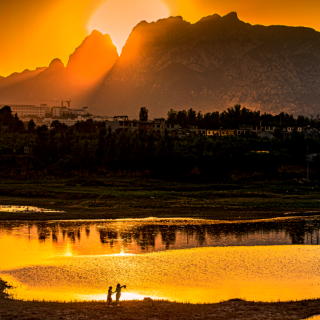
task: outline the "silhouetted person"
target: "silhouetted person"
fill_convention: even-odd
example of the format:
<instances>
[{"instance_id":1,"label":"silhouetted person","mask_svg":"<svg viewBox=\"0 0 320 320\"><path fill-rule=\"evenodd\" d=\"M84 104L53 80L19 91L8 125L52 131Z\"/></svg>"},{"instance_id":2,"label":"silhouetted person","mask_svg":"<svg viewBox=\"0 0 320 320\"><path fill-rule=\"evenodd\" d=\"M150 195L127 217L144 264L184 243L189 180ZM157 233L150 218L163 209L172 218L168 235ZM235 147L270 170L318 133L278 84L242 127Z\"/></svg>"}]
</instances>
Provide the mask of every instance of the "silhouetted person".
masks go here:
<instances>
[{"instance_id":1,"label":"silhouetted person","mask_svg":"<svg viewBox=\"0 0 320 320\"><path fill-rule=\"evenodd\" d=\"M121 287L119 283L118 282L116 289L115 294L116 292L116 302L117 306L121 305L119 304L119 300L121 296L121 290L122 288L126 288L126 285L122 286Z\"/></svg>"},{"instance_id":2,"label":"silhouetted person","mask_svg":"<svg viewBox=\"0 0 320 320\"><path fill-rule=\"evenodd\" d=\"M110 286L108 292L107 301L107 305L110 307L112 307L111 302L112 304L112 295L116 292L112 292L112 286Z\"/></svg>"}]
</instances>

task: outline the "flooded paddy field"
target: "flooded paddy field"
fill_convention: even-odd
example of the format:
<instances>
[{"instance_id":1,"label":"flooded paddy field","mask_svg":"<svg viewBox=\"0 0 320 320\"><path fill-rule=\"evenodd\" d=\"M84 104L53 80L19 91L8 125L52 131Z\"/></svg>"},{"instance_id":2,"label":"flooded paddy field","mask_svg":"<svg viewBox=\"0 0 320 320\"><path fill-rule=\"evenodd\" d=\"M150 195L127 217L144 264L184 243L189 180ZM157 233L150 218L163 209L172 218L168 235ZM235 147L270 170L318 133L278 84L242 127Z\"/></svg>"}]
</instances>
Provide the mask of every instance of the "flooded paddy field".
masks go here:
<instances>
[{"instance_id":1,"label":"flooded paddy field","mask_svg":"<svg viewBox=\"0 0 320 320\"><path fill-rule=\"evenodd\" d=\"M98 301L106 299L107 288L118 283L127 284L127 290L123 290L122 299L127 300L141 300L145 297L181 302L202 303L215 303L232 299L239 299L268 302L291 301L320 298L320 220L316 217L302 218L278 219L247 222L243 221L234 222L190 219L157 219L94 221L52 221L42 222L4 221L0 223L0 251L5 258L0 261L0 277L13 286L6 292L13 298L22 300L69 301Z\"/></svg>"}]
</instances>

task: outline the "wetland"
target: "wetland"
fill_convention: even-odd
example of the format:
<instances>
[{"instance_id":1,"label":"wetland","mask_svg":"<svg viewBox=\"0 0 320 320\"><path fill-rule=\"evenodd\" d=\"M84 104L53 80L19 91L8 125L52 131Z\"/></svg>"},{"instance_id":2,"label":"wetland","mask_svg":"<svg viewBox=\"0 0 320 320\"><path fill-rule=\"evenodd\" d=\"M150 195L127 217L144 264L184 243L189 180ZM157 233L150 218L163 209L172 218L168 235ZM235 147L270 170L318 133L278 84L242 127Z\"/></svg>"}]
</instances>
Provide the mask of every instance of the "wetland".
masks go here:
<instances>
[{"instance_id":1,"label":"wetland","mask_svg":"<svg viewBox=\"0 0 320 320\"><path fill-rule=\"evenodd\" d=\"M320 190L317 183L284 182L258 182L242 184L214 184L172 183L136 178L124 179L120 178L83 180L78 177L70 179L31 181L0 180L0 246L2 254L7 259L1 259L0 276L10 287L2 285L7 298L0 298L0 316L5 319L41 319L41 313L47 312L47 319L91 318L136 319L154 318L181 319L211 318L216 319L303 319L320 313L319 294L320 290L319 258L319 208ZM108 286L118 282L127 284L120 309L106 311L105 302ZM151 297L153 302L145 301L144 297Z\"/></svg>"},{"instance_id":2,"label":"wetland","mask_svg":"<svg viewBox=\"0 0 320 320\"><path fill-rule=\"evenodd\" d=\"M240 298L245 300L270 302L312 299L319 298L320 286L320 256L319 251L320 235L320 220L316 217L310 218L287 218L247 222L243 221L233 222L190 219L158 219L95 221L0 222L0 246L2 254L7 258L0 262L0 277L12 287L6 291L10 297L21 300L72 301L105 300L108 286L118 283L126 283L128 288L122 295L125 300L141 300L145 297L171 301L195 303L213 303Z\"/></svg>"}]
</instances>

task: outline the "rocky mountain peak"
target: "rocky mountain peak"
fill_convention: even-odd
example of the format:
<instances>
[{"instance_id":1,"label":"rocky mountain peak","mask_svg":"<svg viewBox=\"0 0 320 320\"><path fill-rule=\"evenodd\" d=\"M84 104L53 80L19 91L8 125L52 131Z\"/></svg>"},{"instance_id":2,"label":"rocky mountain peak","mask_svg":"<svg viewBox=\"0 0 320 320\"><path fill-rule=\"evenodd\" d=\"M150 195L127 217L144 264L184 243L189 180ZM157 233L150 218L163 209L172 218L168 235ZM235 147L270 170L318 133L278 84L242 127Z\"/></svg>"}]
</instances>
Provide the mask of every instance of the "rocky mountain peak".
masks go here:
<instances>
[{"instance_id":1,"label":"rocky mountain peak","mask_svg":"<svg viewBox=\"0 0 320 320\"><path fill-rule=\"evenodd\" d=\"M92 81L106 74L111 68L119 57L115 46L112 42L111 38L108 34L104 35L100 32L94 29L91 34L87 37L85 39L79 47L77 47L73 54L71 54L66 68L68 73L80 81Z\"/></svg>"},{"instance_id":2,"label":"rocky mountain peak","mask_svg":"<svg viewBox=\"0 0 320 320\"><path fill-rule=\"evenodd\" d=\"M215 21L221 19L221 16L217 14L214 14L206 17L204 17L197 22L199 23L208 22Z\"/></svg>"},{"instance_id":3,"label":"rocky mountain peak","mask_svg":"<svg viewBox=\"0 0 320 320\"><path fill-rule=\"evenodd\" d=\"M237 21L239 20L238 16L236 12L231 12L227 14L228 15L223 16L223 19L231 21Z\"/></svg>"},{"instance_id":4,"label":"rocky mountain peak","mask_svg":"<svg viewBox=\"0 0 320 320\"><path fill-rule=\"evenodd\" d=\"M50 71L51 70L64 69L64 65L60 59L56 58L54 59L53 59L49 66Z\"/></svg>"},{"instance_id":5,"label":"rocky mountain peak","mask_svg":"<svg viewBox=\"0 0 320 320\"><path fill-rule=\"evenodd\" d=\"M166 19L161 19L155 22L148 23L144 21L140 23L134 28L129 37L125 45L122 50L121 56L119 60L121 60L121 64L129 64L132 59L144 60L142 55L141 57L141 53L145 54L149 54L156 51L158 44L163 45L164 42L169 46L172 42L176 40L176 37L190 27L190 23L183 20L184 19L180 16L176 17L170 17Z\"/></svg>"}]
</instances>

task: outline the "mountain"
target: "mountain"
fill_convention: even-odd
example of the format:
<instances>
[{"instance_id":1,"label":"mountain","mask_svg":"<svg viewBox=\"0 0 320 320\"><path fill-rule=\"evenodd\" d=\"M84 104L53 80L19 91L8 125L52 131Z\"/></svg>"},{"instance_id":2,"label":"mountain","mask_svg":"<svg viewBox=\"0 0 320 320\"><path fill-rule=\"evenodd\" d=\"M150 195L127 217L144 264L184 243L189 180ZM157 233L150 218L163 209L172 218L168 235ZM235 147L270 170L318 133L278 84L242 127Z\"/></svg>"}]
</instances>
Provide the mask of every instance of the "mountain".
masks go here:
<instances>
[{"instance_id":1,"label":"mountain","mask_svg":"<svg viewBox=\"0 0 320 320\"><path fill-rule=\"evenodd\" d=\"M307 115L320 113L320 33L310 28L298 27L251 25L239 20L235 12L222 17L218 15L206 17L193 25L176 16L151 23L142 22L134 28L123 49L120 57L104 79L99 89L92 96L89 104L93 112L111 115L116 113L137 116L140 106L146 106L152 116L164 116L170 108L179 109L193 108L204 112L216 110L223 110L236 104L240 104L252 109L275 113L284 112Z\"/></svg>"},{"instance_id":2,"label":"mountain","mask_svg":"<svg viewBox=\"0 0 320 320\"><path fill-rule=\"evenodd\" d=\"M123 114L132 117L137 117L140 107L148 107L150 116L165 116L170 108L177 110L192 108L204 112L221 111L236 104L240 104L250 109L273 113L284 112L307 115L320 113L320 33L312 29L303 27L271 26L251 25L239 20L237 14L233 12L224 16L214 15L203 18L193 25L179 17L172 17L151 23L141 22L132 31L119 57L110 37L94 30L71 55L66 68L59 59L54 59L48 68L31 71L27 70L20 74L14 74L6 78L0 78L0 104L40 104L40 100L72 100L71 107L90 106L90 112L103 115Z\"/></svg>"},{"instance_id":3,"label":"mountain","mask_svg":"<svg viewBox=\"0 0 320 320\"><path fill-rule=\"evenodd\" d=\"M106 74L114 64L118 58L117 49L112 43L110 36L101 33L97 31L93 31L74 52L70 57L66 68L59 59L54 59L51 63L48 68L39 68L35 71L31 72L27 70L20 74L16 73L4 79L0 79L0 104L33 104L38 105L46 102L50 105L57 105L54 101L71 100L73 106L77 107L85 105L87 97L91 95L93 89L97 84Z\"/></svg>"},{"instance_id":4,"label":"mountain","mask_svg":"<svg viewBox=\"0 0 320 320\"><path fill-rule=\"evenodd\" d=\"M31 78L37 75L46 69L46 67L40 67L35 70L29 70L27 69L20 73L15 72L7 77L0 77L0 86L2 85L9 86L20 82Z\"/></svg>"},{"instance_id":5,"label":"mountain","mask_svg":"<svg viewBox=\"0 0 320 320\"><path fill-rule=\"evenodd\" d=\"M108 34L104 35L98 31L94 30L75 51L70 57L65 70L76 80L81 81L86 83L99 80L110 70L119 57L116 48L113 44L111 38Z\"/></svg>"}]
</instances>

